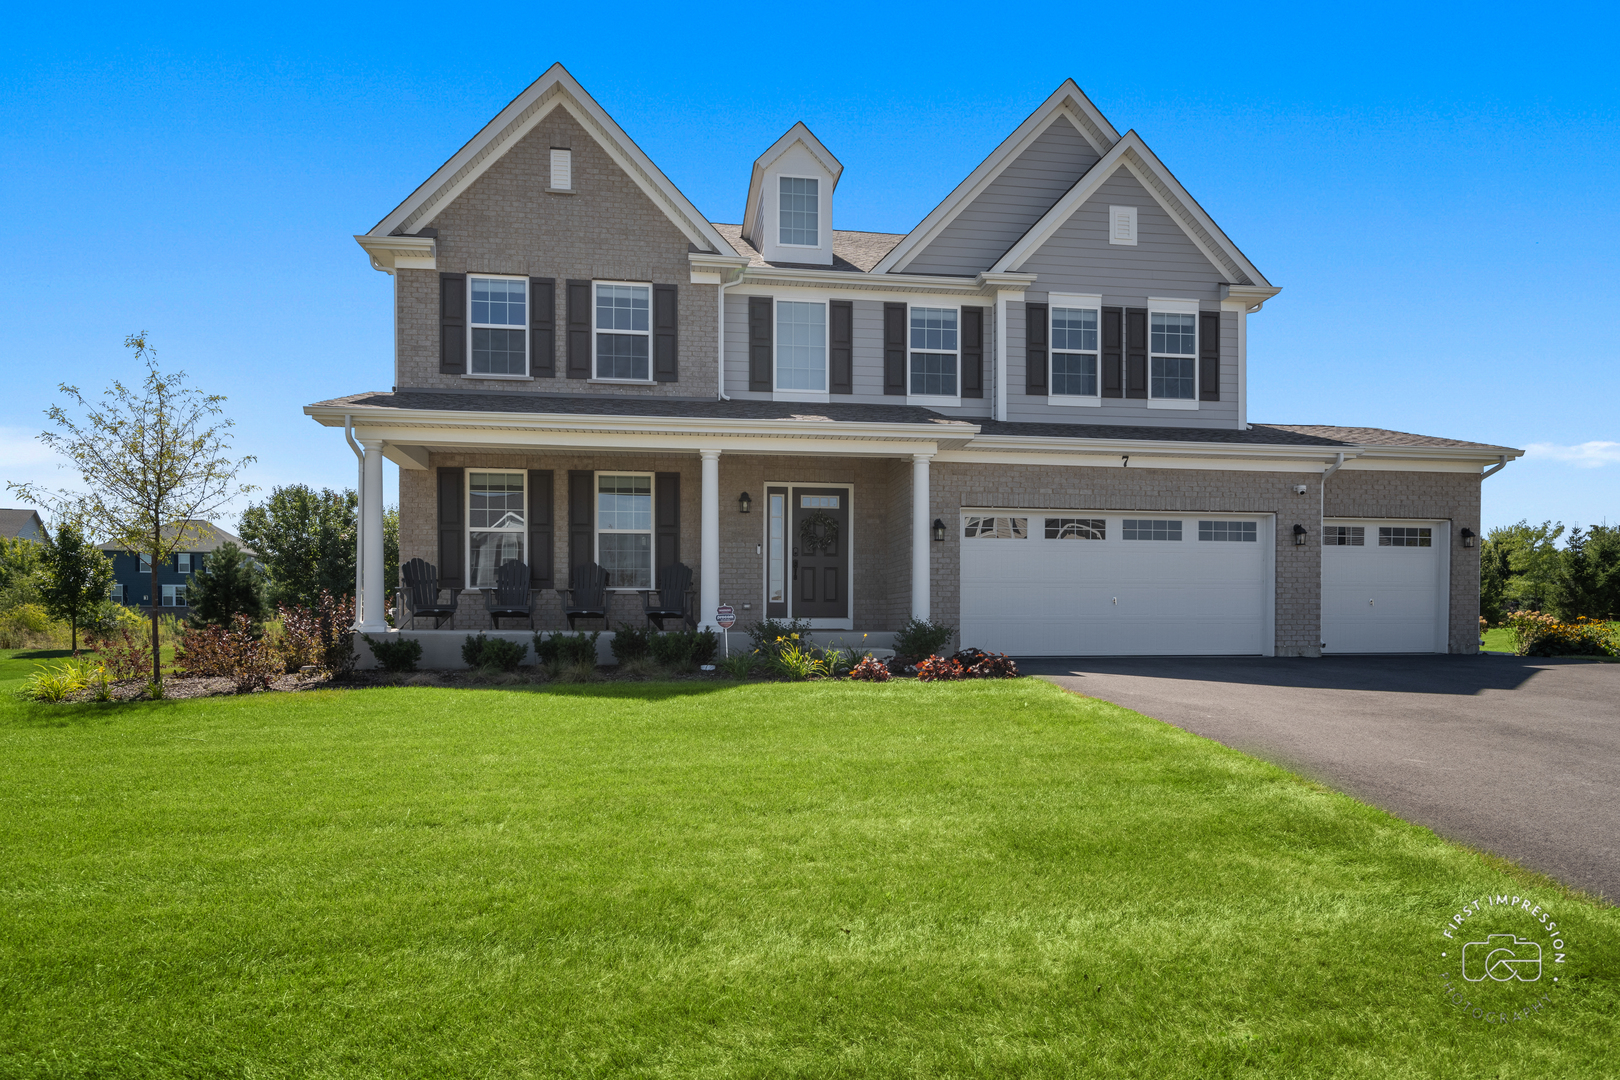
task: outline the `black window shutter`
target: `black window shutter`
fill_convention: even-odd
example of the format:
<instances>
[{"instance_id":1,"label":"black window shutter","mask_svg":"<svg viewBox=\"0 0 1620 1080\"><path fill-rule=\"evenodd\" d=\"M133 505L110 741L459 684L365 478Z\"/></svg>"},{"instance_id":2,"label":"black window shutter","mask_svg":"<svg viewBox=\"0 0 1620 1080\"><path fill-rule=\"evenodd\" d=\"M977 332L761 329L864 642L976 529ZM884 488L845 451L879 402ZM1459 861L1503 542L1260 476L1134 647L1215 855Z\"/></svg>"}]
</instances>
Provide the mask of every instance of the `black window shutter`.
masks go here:
<instances>
[{"instance_id":1,"label":"black window shutter","mask_svg":"<svg viewBox=\"0 0 1620 1080\"><path fill-rule=\"evenodd\" d=\"M568 475L569 481L569 564L570 569L595 562L594 536L594 473L587 470L570 470Z\"/></svg>"},{"instance_id":2,"label":"black window shutter","mask_svg":"<svg viewBox=\"0 0 1620 1080\"><path fill-rule=\"evenodd\" d=\"M1125 314L1126 398L1144 398L1148 397L1147 366L1148 333L1147 329L1148 313L1146 309L1127 308Z\"/></svg>"},{"instance_id":3,"label":"black window shutter","mask_svg":"<svg viewBox=\"0 0 1620 1080\"><path fill-rule=\"evenodd\" d=\"M749 391L768 392L772 391L772 299L768 297L749 297Z\"/></svg>"},{"instance_id":4,"label":"black window shutter","mask_svg":"<svg viewBox=\"0 0 1620 1080\"><path fill-rule=\"evenodd\" d=\"M982 398L984 394L983 365L983 331L985 308L975 306L961 308L961 397L966 398Z\"/></svg>"},{"instance_id":5,"label":"black window shutter","mask_svg":"<svg viewBox=\"0 0 1620 1080\"><path fill-rule=\"evenodd\" d=\"M463 469L458 467L439 467L438 472L438 581L441 588L450 589L466 588L464 570L465 532L464 528Z\"/></svg>"},{"instance_id":6,"label":"black window shutter","mask_svg":"<svg viewBox=\"0 0 1620 1080\"><path fill-rule=\"evenodd\" d=\"M566 338L567 360L566 377L572 379L587 379L591 377L590 363L591 355L591 281L570 279L566 283Z\"/></svg>"},{"instance_id":7,"label":"black window shutter","mask_svg":"<svg viewBox=\"0 0 1620 1080\"><path fill-rule=\"evenodd\" d=\"M829 392L835 394L852 394L853 310L852 301L830 301L829 310Z\"/></svg>"},{"instance_id":8,"label":"black window shutter","mask_svg":"<svg viewBox=\"0 0 1620 1080\"><path fill-rule=\"evenodd\" d=\"M528 560L531 572L531 587L538 589L554 588L553 490L554 476L552 470L528 470L528 531L529 541Z\"/></svg>"},{"instance_id":9,"label":"black window shutter","mask_svg":"<svg viewBox=\"0 0 1620 1080\"><path fill-rule=\"evenodd\" d=\"M1123 336L1124 309L1120 307L1106 307L1102 309L1101 344L1101 396L1107 398L1123 398Z\"/></svg>"},{"instance_id":10,"label":"black window shutter","mask_svg":"<svg viewBox=\"0 0 1620 1080\"><path fill-rule=\"evenodd\" d=\"M1201 312L1199 319L1199 399L1205 401L1220 401L1220 329L1221 317L1219 312Z\"/></svg>"},{"instance_id":11,"label":"black window shutter","mask_svg":"<svg viewBox=\"0 0 1620 1080\"><path fill-rule=\"evenodd\" d=\"M885 303L883 320L884 334L884 394L889 395L904 395L906 391L906 339L907 305L903 303Z\"/></svg>"},{"instance_id":12,"label":"black window shutter","mask_svg":"<svg viewBox=\"0 0 1620 1080\"><path fill-rule=\"evenodd\" d=\"M677 382L678 332L678 286L672 285L653 285L653 326L654 380L658 382Z\"/></svg>"},{"instance_id":13,"label":"black window shutter","mask_svg":"<svg viewBox=\"0 0 1620 1080\"><path fill-rule=\"evenodd\" d=\"M440 372L450 374L465 374L467 370L466 359L466 274L440 273L441 299Z\"/></svg>"},{"instance_id":14,"label":"black window shutter","mask_svg":"<svg viewBox=\"0 0 1620 1080\"><path fill-rule=\"evenodd\" d=\"M1049 304L1025 303L1025 319L1026 341L1025 356L1026 394L1033 396L1047 396L1048 390Z\"/></svg>"},{"instance_id":15,"label":"black window shutter","mask_svg":"<svg viewBox=\"0 0 1620 1080\"><path fill-rule=\"evenodd\" d=\"M679 561L680 474L675 472L660 472L655 474L655 571Z\"/></svg>"},{"instance_id":16,"label":"black window shutter","mask_svg":"<svg viewBox=\"0 0 1620 1080\"><path fill-rule=\"evenodd\" d=\"M530 376L541 378L555 378L555 281L551 278L538 278L530 277Z\"/></svg>"}]
</instances>

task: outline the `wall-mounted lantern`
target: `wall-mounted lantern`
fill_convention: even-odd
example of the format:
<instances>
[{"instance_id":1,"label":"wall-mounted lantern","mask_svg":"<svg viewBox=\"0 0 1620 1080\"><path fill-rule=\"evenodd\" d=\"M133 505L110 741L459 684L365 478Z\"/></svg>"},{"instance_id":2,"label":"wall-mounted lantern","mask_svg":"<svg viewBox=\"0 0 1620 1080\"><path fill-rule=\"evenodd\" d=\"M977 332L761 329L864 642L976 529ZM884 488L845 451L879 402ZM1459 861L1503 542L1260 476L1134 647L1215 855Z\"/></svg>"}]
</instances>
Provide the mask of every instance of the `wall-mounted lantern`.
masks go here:
<instances>
[{"instance_id":1,"label":"wall-mounted lantern","mask_svg":"<svg viewBox=\"0 0 1620 1080\"><path fill-rule=\"evenodd\" d=\"M946 535L946 527L941 519L936 518L932 527L932 534L934 542L944 542Z\"/></svg>"},{"instance_id":2,"label":"wall-mounted lantern","mask_svg":"<svg viewBox=\"0 0 1620 1080\"><path fill-rule=\"evenodd\" d=\"M749 514L751 511L752 500L750 495L745 491L739 496L738 500L739 512L742 514Z\"/></svg>"},{"instance_id":3,"label":"wall-mounted lantern","mask_svg":"<svg viewBox=\"0 0 1620 1080\"><path fill-rule=\"evenodd\" d=\"M1302 524L1294 524L1292 532L1295 546L1304 546L1307 538L1307 530Z\"/></svg>"},{"instance_id":4,"label":"wall-mounted lantern","mask_svg":"<svg viewBox=\"0 0 1620 1080\"><path fill-rule=\"evenodd\" d=\"M1460 530L1460 537L1461 543L1464 548L1473 548L1475 545L1476 534L1470 529L1465 527Z\"/></svg>"}]
</instances>

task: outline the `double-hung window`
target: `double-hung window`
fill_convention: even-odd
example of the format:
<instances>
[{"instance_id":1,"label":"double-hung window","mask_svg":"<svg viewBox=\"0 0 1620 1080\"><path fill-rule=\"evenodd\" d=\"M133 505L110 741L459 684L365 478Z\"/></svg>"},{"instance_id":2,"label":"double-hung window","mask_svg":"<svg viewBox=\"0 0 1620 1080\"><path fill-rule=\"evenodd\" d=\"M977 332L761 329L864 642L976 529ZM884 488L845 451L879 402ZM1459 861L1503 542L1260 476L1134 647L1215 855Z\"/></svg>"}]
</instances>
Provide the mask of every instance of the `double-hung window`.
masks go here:
<instances>
[{"instance_id":1,"label":"double-hung window","mask_svg":"<svg viewBox=\"0 0 1620 1080\"><path fill-rule=\"evenodd\" d=\"M653 587L653 511L652 476L648 474L597 474L597 562L607 570L609 589L649 589Z\"/></svg>"},{"instance_id":2,"label":"double-hung window","mask_svg":"<svg viewBox=\"0 0 1620 1080\"><path fill-rule=\"evenodd\" d=\"M1190 310L1178 311L1150 310L1149 343L1149 401L1188 403L1185 407L1196 408L1197 390L1197 315L1195 307Z\"/></svg>"},{"instance_id":3,"label":"double-hung window","mask_svg":"<svg viewBox=\"0 0 1620 1080\"><path fill-rule=\"evenodd\" d=\"M152 562L150 554L141 552L138 556L140 573L150 573L152 566Z\"/></svg>"},{"instance_id":4,"label":"double-hung window","mask_svg":"<svg viewBox=\"0 0 1620 1080\"><path fill-rule=\"evenodd\" d=\"M1050 397L1060 404L1100 404L1099 387L1099 297L1061 297L1054 294L1051 298L1051 366Z\"/></svg>"},{"instance_id":5,"label":"double-hung window","mask_svg":"<svg viewBox=\"0 0 1620 1080\"><path fill-rule=\"evenodd\" d=\"M181 607L186 606L186 586L179 584L163 584L162 589L162 607Z\"/></svg>"},{"instance_id":6,"label":"double-hung window","mask_svg":"<svg viewBox=\"0 0 1620 1080\"><path fill-rule=\"evenodd\" d=\"M473 375L512 376L527 376L527 279L520 278L470 276L471 306L469 323L471 337L470 368Z\"/></svg>"},{"instance_id":7,"label":"double-hung window","mask_svg":"<svg viewBox=\"0 0 1620 1080\"><path fill-rule=\"evenodd\" d=\"M115 582L110 587L109 592L109 596L112 601L121 605L125 603L126 588L124 584Z\"/></svg>"},{"instance_id":8,"label":"double-hung window","mask_svg":"<svg viewBox=\"0 0 1620 1080\"><path fill-rule=\"evenodd\" d=\"M819 183L818 179L783 176L779 178L779 243L783 245L819 247Z\"/></svg>"},{"instance_id":9,"label":"double-hung window","mask_svg":"<svg viewBox=\"0 0 1620 1080\"><path fill-rule=\"evenodd\" d=\"M176 555L176 568L178 572L190 574L193 569L193 561L194 557L191 553L183 552Z\"/></svg>"},{"instance_id":10,"label":"double-hung window","mask_svg":"<svg viewBox=\"0 0 1620 1080\"><path fill-rule=\"evenodd\" d=\"M524 472L479 472L469 472L468 543L469 587L476 589L494 588L497 569L508 560L523 560L526 535Z\"/></svg>"},{"instance_id":11,"label":"double-hung window","mask_svg":"<svg viewBox=\"0 0 1620 1080\"><path fill-rule=\"evenodd\" d=\"M958 371L958 310L954 308L911 307L910 312L910 363L908 391L910 397L959 398Z\"/></svg>"},{"instance_id":12,"label":"double-hung window","mask_svg":"<svg viewBox=\"0 0 1620 1080\"><path fill-rule=\"evenodd\" d=\"M650 284L595 283L595 379L646 382L651 381L650 356Z\"/></svg>"},{"instance_id":13,"label":"double-hung window","mask_svg":"<svg viewBox=\"0 0 1620 1080\"><path fill-rule=\"evenodd\" d=\"M828 390L827 363L827 305L823 303L792 301L777 301L776 308L775 388L779 391L823 394Z\"/></svg>"}]
</instances>

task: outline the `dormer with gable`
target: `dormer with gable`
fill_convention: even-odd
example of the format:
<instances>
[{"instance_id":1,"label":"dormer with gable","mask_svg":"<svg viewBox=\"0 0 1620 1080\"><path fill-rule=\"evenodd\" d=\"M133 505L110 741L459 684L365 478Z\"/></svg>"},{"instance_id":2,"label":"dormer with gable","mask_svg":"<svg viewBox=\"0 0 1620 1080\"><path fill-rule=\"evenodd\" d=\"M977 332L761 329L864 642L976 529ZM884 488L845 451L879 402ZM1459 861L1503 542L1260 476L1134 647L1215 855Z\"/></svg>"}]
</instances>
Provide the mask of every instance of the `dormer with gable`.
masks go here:
<instances>
[{"instance_id":1,"label":"dormer with gable","mask_svg":"<svg viewBox=\"0 0 1620 1080\"><path fill-rule=\"evenodd\" d=\"M804 124L799 121L756 160L753 166L743 220L743 237L770 263L825 267L833 266L833 194L844 167Z\"/></svg>"}]
</instances>

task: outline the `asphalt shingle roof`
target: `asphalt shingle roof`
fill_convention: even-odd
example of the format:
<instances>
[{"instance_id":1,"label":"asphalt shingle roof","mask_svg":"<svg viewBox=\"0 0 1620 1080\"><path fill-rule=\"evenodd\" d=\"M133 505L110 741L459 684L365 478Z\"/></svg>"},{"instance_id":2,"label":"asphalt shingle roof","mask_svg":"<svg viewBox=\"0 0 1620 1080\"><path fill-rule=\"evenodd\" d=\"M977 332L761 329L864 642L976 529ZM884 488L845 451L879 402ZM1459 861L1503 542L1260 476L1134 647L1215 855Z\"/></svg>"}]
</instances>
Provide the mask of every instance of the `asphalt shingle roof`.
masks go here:
<instances>
[{"instance_id":1,"label":"asphalt shingle roof","mask_svg":"<svg viewBox=\"0 0 1620 1080\"><path fill-rule=\"evenodd\" d=\"M868 273L906 234L896 234L834 230L832 234L834 260L832 269L849 272ZM750 267L765 267L823 269L828 267L810 264L783 262L767 262L761 253L742 237L742 226L736 224L710 223L736 250L737 254L748 257Z\"/></svg>"}]
</instances>

